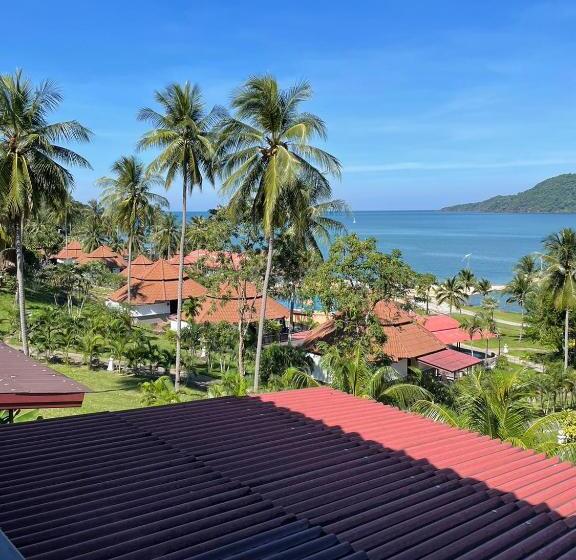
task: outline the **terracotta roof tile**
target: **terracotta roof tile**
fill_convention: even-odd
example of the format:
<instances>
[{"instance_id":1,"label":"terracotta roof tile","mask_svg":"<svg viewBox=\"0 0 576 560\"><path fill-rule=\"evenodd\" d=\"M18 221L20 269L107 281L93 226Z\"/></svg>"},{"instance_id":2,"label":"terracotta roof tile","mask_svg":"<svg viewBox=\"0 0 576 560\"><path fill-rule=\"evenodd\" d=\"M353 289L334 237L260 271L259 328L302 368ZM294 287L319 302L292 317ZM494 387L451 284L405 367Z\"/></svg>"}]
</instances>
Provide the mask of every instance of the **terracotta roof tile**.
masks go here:
<instances>
[{"instance_id":1,"label":"terracotta roof tile","mask_svg":"<svg viewBox=\"0 0 576 560\"><path fill-rule=\"evenodd\" d=\"M153 263L152 261L143 255L140 255L133 260L131 265L130 270L132 278L137 279L142 279L145 277ZM119 274L127 278L128 274L128 265L124 268Z\"/></svg>"},{"instance_id":2,"label":"terracotta roof tile","mask_svg":"<svg viewBox=\"0 0 576 560\"><path fill-rule=\"evenodd\" d=\"M82 249L81 244L77 241L74 240L70 242L56 254L53 258L63 260L74 259L78 259L86 256Z\"/></svg>"},{"instance_id":3,"label":"terracotta roof tile","mask_svg":"<svg viewBox=\"0 0 576 560\"><path fill-rule=\"evenodd\" d=\"M90 253L78 259L78 264L86 264L92 262L101 262L110 268L123 268L126 266L126 262L124 258L109 247L105 245L102 245Z\"/></svg>"}]
</instances>

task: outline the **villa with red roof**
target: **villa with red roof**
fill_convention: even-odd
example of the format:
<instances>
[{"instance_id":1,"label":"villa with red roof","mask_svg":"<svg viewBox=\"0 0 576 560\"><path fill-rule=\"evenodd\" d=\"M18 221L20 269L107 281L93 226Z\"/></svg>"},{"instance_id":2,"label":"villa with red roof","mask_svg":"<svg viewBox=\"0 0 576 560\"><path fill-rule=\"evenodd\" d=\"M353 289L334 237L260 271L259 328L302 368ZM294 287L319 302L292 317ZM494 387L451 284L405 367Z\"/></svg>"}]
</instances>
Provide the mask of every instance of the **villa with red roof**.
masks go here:
<instances>
[{"instance_id":1,"label":"villa with red roof","mask_svg":"<svg viewBox=\"0 0 576 560\"><path fill-rule=\"evenodd\" d=\"M123 257L106 245L102 245L90 253L77 259L78 264L87 264L97 262L102 263L112 271L118 273L125 268L127 263Z\"/></svg>"},{"instance_id":2,"label":"villa with red roof","mask_svg":"<svg viewBox=\"0 0 576 560\"><path fill-rule=\"evenodd\" d=\"M392 301L379 301L374 308L374 313L379 320L386 338L381 348L382 352L390 358L392 367L403 377L407 375L409 367L414 366L426 370L433 370L448 379L454 379L462 372L481 363L480 359L450 348L432 332L423 326L417 316L402 309ZM308 333L301 341L302 347L308 351L316 364L314 376L321 381L327 381L328 377L320 365L321 355L320 342L331 342L338 337L336 320L332 318Z\"/></svg>"},{"instance_id":3,"label":"villa with red roof","mask_svg":"<svg viewBox=\"0 0 576 560\"><path fill-rule=\"evenodd\" d=\"M150 265L146 275L141 279L136 279L131 286L131 313L134 318L141 321L154 322L167 319L169 315L176 312L177 308L178 284L178 267L169 263L167 260L162 259ZM185 275L183 286L183 299L196 298L206 295L207 289ZM126 285L109 295L106 305L113 308L127 303L128 289Z\"/></svg>"},{"instance_id":4,"label":"villa with red roof","mask_svg":"<svg viewBox=\"0 0 576 560\"><path fill-rule=\"evenodd\" d=\"M226 284L220 285L218 295L207 293L202 300L200 310L194 320L197 324L206 323L214 323L225 322L236 325L240 322L241 305L247 305L244 315L244 322L249 323L258 322L262 304L262 296L253 283L247 285L245 298L243 299L236 289ZM283 305L271 297L267 297L266 304L266 319L284 324L289 315L289 310ZM173 315L170 319L172 329L176 330L176 319ZM183 326L187 325L187 321L183 321Z\"/></svg>"},{"instance_id":5,"label":"villa with red roof","mask_svg":"<svg viewBox=\"0 0 576 560\"><path fill-rule=\"evenodd\" d=\"M55 255L51 258L56 260L57 263L72 263L79 262L77 261L87 255L83 252L81 244L77 240L72 240L63 248Z\"/></svg>"}]
</instances>

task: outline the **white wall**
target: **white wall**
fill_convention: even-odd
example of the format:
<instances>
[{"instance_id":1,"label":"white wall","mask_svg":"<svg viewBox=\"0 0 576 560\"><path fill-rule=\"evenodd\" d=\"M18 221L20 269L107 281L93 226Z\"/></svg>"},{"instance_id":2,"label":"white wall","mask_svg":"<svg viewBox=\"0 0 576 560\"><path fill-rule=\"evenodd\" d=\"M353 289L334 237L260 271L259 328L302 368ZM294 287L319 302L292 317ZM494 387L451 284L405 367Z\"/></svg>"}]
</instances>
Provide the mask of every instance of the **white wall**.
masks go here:
<instances>
[{"instance_id":1,"label":"white wall","mask_svg":"<svg viewBox=\"0 0 576 560\"><path fill-rule=\"evenodd\" d=\"M177 321L174 319L170 319L170 330L175 331L177 330ZM188 322L187 322L183 320L181 322L181 328L185 328L188 327Z\"/></svg>"},{"instance_id":2,"label":"white wall","mask_svg":"<svg viewBox=\"0 0 576 560\"><path fill-rule=\"evenodd\" d=\"M152 316L163 315L168 315L170 312L170 306L169 302L162 302L154 304L132 305L131 314L134 318L141 319L145 319ZM111 300L106 300L106 305L111 308L120 308L121 304Z\"/></svg>"}]
</instances>

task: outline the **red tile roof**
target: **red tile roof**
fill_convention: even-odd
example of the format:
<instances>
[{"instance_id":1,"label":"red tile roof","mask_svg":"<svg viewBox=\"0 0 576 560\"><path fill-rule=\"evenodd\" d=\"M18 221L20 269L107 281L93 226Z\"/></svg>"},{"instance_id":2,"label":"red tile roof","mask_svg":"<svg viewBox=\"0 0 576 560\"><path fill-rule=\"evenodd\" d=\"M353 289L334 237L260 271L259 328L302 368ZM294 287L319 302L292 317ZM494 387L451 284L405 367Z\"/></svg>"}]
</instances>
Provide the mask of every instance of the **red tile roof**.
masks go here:
<instances>
[{"instance_id":1,"label":"red tile roof","mask_svg":"<svg viewBox=\"0 0 576 560\"><path fill-rule=\"evenodd\" d=\"M386 336L386 340L382 346L382 351L395 361L417 357L444 349L445 345L417 322L415 317L404 311L392 302L378 302L375 307L375 312L379 318ZM337 325L335 319L330 319L309 332L303 340L303 347L314 352L318 350L317 345L320 341L329 343L337 337L336 331Z\"/></svg>"},{"instance_id":2,"label":"red tile roof","mask_svg":"<svg viewBox=\"0 0 576 560\"><path fill-rule=\"evenodd\" d=\"M419 361L429 365L438 369L454 373L482 363L483 361L469 354L450 349L445 349L440 351L420 357Z\"/></svg>"},{"instance_id":3,"label":"red tile roof","mask_svg":"<svg viewBox=\"0 0 576 560\"><path fill-rule=\"evenodd\" d=\"M0 527L28 560L141 560L249 560L424 559L483 560L566 560L573 558L576 541L576 468L566 463L364 399L360 399L326 388L264 394L257 397L210 399L182 404L0 427L3 458L0 474Z\"/></svg>"},{"instance_id":4,"label":"red tile roof","mask_svg":"<svg viewBox=\"0 0 576 560\"><path fill-rule=\"evenodd\" d=\"M242 254L226 251L211 251L203 249L198 249L190 252L186 257L186 262L189 264L194 264L202 261L203 265L207 268L211 268L215 269L221 267L223 263L230 265L234 268L238 268L241 264L242 260Z\"/></svg>"},{"instance_id":5,"label":"red tile roof","mask_svg":"<svg viewBox=\"0 0 576 560\"><path fill-rule=\"evenodd\" d=\"M132 261L131 267L131 274L132 278L137 279L143 279L149 271L152 264L152 261L143 255L140 255ZM126 264L126 268L119 273L126 278L128 275L128 264Z\"/></svg>"},{"instance_id":6,"label":"red tile roof","mask_svg":"<svg viewBox=\"0 0 576 560\"><path fill-rule=\"evenodd\" d=\"M86 392L91 392L86 387L44 365L27 357L22 353L0 342L0 409L22 409L76 407L81 406Z\"/></svg>"},{"instance_id":7,"label":"red tile roof","mask_svg":"<svg viewBox=\"0 0 576 560\"><path fill-rule=\"evenodd\" d=\"M137 305L150 304L177 300L179 271L177 266L172 265L166 260L159 260L150 266L143 279L135 281L131 286L131 304ZM189 278L185 275L183 285L183 299L188 299L193 297L197 298L206 294L207 290L197 282ZM109 295L109 300L121 303L127 301L127 284Z\"/></svg>"},{"instance_id":8,"label":"red tile roof","mask_svg":"<svg viewBox=\"0 0 576 560\"><path fill-rule=\"evenodd\" d=\"M123 268L127 265L125 259L119 254L115 252L109 247L106 245L102 245L90 253L78 259L78 264L86 264L92 262L101 262L110 268Z\"/></svg>"},{"instance_id":9,"label":"red tile roof","mask_svg":"<svg viewBox=\"0 0 576 560\"><path fill-rule=\"evenodd\" d=\"M85 253L83 252L81 244L77 241L73 240L56 254L53 258L61 260L75 260L85 256Z\"/></svg>"},{"instance_id":10,"label":"red tile roof","mask_svg":"<svg viewBox=\"0 0 576 560\"><path fill-rule=\"evenodd\" d=\"M474 340L482 340L494 338L496 335L487 331L475 332L471 338L468 331L460 327L460 323L454 318L444 315L435 315L437 316L419 317L419 322L421 322L425 328L434 334L439 340L445 344L454 344Z\"/></svg>"}]
</instances>

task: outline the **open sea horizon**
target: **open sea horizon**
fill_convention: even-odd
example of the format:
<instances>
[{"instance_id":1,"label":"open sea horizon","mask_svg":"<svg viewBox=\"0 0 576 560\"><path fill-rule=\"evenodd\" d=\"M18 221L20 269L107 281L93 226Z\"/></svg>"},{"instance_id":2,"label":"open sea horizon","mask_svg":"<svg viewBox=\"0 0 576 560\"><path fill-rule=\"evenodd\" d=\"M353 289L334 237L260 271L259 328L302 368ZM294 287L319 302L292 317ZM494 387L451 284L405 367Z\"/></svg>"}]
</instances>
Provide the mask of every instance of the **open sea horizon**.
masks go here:
<instances>
[{"instance_id":1,"label":"open sea horizon","mask_svg":"<svg viewBox=\"0 0 576 560\"><path fill-rule=\"evenodd\" d=\"M345 224L349 232L358 234L362 238L375 237L379 248L386 253L396 248L401 251L405 259L416 271L433 273L441 280L453 275L469 264L476 277L489 279L494 285L504 285L512 278L514 264L524 255L543 251L542 240L548 235L566 227L576 228L576 214L506 214L484 213L454 213L438 211L356 211L350 216L340 215L339 219ZM207 215L207 212L188 212L188 216Z\"/></svg>"}]
</instances>

